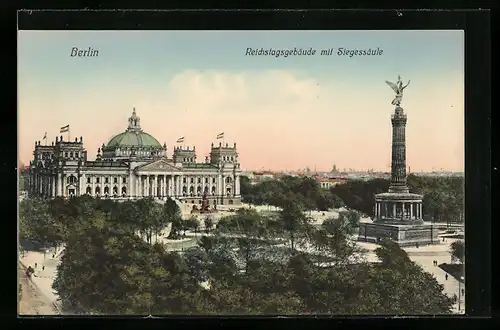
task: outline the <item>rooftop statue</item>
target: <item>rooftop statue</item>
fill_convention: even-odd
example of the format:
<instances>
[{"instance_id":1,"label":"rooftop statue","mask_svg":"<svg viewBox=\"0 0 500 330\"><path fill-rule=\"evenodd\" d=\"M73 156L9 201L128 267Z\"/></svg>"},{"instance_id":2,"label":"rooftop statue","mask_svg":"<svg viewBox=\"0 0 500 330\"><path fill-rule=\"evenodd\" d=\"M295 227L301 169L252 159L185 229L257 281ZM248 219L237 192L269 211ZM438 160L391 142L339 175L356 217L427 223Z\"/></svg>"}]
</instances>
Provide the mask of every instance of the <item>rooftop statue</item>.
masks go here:
<instances>
[{"instance_id":1,"label":"rooftop statue","mask_svg":"<svg viewBox=\"0 0 500 330\"><path fill-rule=\"evenodd\" d=\"M409 85L410 81L410 79L408 82L404 87L399 74L398 76L398 80L395 84L391 82L386 80L385 82L391 87L396 94L396 95L392 102L390 103L393 105L399 106L402 101L403 94L403 90Z\"/></svg>"}]
</instances>

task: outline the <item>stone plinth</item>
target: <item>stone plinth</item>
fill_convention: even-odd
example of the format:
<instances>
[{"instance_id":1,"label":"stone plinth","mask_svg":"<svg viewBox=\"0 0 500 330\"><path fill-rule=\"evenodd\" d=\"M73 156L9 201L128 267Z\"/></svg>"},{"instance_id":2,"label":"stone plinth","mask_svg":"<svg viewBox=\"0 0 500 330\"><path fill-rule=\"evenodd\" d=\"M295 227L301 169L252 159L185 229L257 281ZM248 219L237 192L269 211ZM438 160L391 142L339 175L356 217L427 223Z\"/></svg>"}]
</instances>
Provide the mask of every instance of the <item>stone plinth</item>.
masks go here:
<instances>
[{"instance_id":1,"label":"stone plinth","mask_svg":"<svg viewBox=\"0 0 500 330\"><path fill-rule=\"evenodd\" d=\"M423 224L422 200L424 196L407 192L401 193L389 192L375 195L375 218L374 222L381 223L409 225L414 225Z\"/></svg>"},{"instance_id":2,"label":"stone plinth","mask_svg":"<svg viewBox=\"0 0 500 330\"><path fill-rule=\"evenodd\" d=\"M371 222L360 223L358 238L359 241L377 243L387 237L402 246L428 245L431 244L439 244L438 231L438 227L428 224L398 224L379 222L381 223Z\"/></svg>"}]
</instances>

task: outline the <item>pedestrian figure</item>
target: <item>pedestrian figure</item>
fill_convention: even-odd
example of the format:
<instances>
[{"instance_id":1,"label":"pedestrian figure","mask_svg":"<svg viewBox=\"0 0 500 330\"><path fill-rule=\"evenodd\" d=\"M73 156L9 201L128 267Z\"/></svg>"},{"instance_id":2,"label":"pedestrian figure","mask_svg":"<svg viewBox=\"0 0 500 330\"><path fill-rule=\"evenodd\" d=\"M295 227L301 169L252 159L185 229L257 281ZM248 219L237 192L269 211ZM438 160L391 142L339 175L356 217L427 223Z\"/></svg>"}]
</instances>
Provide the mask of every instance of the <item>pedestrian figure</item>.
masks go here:
<instances>
[{"instance_id":1,"label":"pedestrian figure","mask_svg":"<svg viewBox=\"0 0 500 330\"><path fill-rule=\"evenodd\" d=\"M42 266L42 270L44 270L45 266Z\"/></svg>"},{"instance_id":2,"label":"pedestrian figure","mask_svg":"<svg viewBox=\"0 0 500 330\"><path fill-rule=\"evenodd\" d=\"M55 253L53 253L52 258L55 258Z\"/></svg>"},{"instance_id":3,"label":"pedestrian figure","mask_svg":"<svg viewBox=\"0 0 500 330\"><path fill-rule=\"evenodd\" d=\"M445 274L445 280L449 279L448 278L448 274Z\"/></svg>"},{"instance_id":4,"label":"pedestrian figure","mask_svg":"<svg viewBox=\"0 0 500 330\"><path fill-rule=\"evenodd\" d=\"M462 287L461 292L463 297L465 295L465 291Z\"/></svg>"},{"instance_id":5,"label":"pedestrian figure","mask_svg":"<svg viewBox=\"0 0 500 330\"><path fill-rule=\"evenodd\" d=\"M456 303L458 299L457 300L457 296L455 293L454 295L453 299L454 297L454 302Z\"/></svg>"},{"instance_id":6,"label":"pedestrian figure","mask_svg":"<svg viewBox=\"0 0 500 330\"><path fill-rule=\"evenodd\" d=\"M419 246L417 242L416 244L416 248L420 247Z\"/></svg>"},{"instance_id":7,"label":"pedestrian figure","mask_svg":"<svg viewBox=\"0 0 500 330\"><path fill-rule=\"evenodd\" d=\"M34 266L35 266L36 269L37 267L37 263L36 262Z\"/></svg>"}]
</instances>

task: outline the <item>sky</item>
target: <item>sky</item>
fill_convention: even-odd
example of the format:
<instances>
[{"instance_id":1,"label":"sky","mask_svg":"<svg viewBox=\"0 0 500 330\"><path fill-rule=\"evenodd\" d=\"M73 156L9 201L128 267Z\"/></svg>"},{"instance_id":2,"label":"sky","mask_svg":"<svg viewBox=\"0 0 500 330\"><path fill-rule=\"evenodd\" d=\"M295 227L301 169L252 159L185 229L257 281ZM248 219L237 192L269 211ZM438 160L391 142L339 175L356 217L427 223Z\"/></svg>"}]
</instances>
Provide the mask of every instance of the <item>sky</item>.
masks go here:
<instances>
[{"instance_id":1,"label":"sky","mask_svg":"<svg viewBox=\"0 0 500 330\"><path fill-rule=\"evenodd\" d=\"M184 146L195 146L200 162L207 156L218 133L225 132L224 143L236 143L242 170L291 170L308 168L329 172L334 164L340 169L389 171L391 158L391 120L393 92L384 80L395 82L399 73L404 82L412 81L404 91L402 105L408 117L406 130L407 164L413 172L438 170L464 171L464 31L398 31L18 31L18 142L19 160L26 165L31 160L35 141L42 141L46 131L49 146L59 134L60 127L70 124L71 139L82 136L90 160L94 159L98 148L126 129L133 106L141 120L142 129L167 145L169 158L178 138L184 136ZM255 49L315 49L315 56L245 56L248 47ZM353 49L382 49L382 56L337 56L338 48ZM98 56L88 57L71 56L73 47L98 50ZM334 48L333 56L320 55L321 50Z\"/></svg>"}]
</instances>

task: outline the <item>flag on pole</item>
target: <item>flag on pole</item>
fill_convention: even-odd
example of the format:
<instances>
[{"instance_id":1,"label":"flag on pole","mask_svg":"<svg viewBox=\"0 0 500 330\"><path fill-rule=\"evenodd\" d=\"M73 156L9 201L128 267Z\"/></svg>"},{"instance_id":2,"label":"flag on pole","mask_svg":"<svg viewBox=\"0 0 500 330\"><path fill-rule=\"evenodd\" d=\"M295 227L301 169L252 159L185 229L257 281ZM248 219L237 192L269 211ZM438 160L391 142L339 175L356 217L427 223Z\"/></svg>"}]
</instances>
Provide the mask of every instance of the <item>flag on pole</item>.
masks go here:
<instances>
[{"instance_id":1,"label":"flag on pole","mask_svg":"<svg viewBox=\"0 0 500 330\"><path fill-rule=\"evenodd\" d=\"M223 133L219 133L217 136L217 139L223 139L224 137L224 132L221 132Z\"/></svg>"},{"instance_id":2,"label":"flag on pole","mask_svg":"<svg viewBox=\"0 0 500 330\"><path fill-rule=\"evenodd\" d=\"M69 130L70 125L67 125L60 128L60 133L68 132Z\"/></svg>"},{"instance_id":3,"label":"flag on pole","mask_svg":"<svg viewBox=\"0 0 500 330\"><path fill-rule=\"evenodd\" d=\"M47 133L46 131L43 137L43 140L47 139Z\"/></svg>"},{"instance_id":4,"label":"flag on pole","mask_svg":"<svg viewBox=\"0 0 500 330\"><path fill-rule=\"evenodd\" d=\"M177 143L181 143L184 142L184 137L181 137L177 139Z\"/></svg>"}]
</instances>

